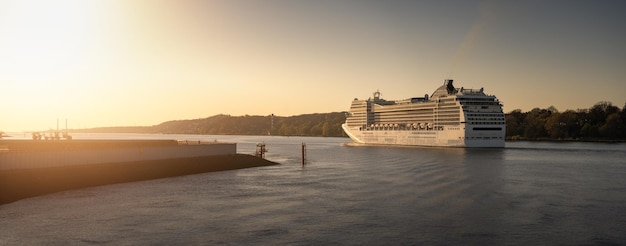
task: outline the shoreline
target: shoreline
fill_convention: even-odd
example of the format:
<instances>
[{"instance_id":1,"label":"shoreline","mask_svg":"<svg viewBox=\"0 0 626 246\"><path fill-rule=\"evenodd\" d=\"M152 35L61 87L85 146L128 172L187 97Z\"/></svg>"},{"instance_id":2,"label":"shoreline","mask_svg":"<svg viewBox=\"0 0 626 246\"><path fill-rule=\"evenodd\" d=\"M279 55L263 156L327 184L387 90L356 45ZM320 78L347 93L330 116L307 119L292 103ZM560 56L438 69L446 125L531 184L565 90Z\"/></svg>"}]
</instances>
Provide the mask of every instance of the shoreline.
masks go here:
<instances>
[{"instance_id":1,"label":"shoreline","mask_svg":"<svg viewBox=\"0 0 626 246\"><path fill-rule=\"evenodd\" d=\"M114 184L148 180L187 175L265 166L280 165L278 163L250 155L242 154L212 156L156 160L71 166L10 170L0 171L0 205L17 201L22 199L64 191L83 188Z\"/></svg>"}]
</instances>

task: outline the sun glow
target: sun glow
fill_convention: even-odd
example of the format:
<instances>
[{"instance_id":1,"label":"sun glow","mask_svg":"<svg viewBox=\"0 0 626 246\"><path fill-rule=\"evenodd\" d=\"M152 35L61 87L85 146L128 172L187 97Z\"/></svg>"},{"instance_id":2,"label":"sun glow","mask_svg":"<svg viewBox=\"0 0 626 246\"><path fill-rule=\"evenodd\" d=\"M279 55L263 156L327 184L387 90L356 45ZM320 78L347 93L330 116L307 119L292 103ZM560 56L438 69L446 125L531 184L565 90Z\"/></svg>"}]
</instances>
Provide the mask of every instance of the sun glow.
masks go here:
<instances>
[{"instance_id":1,"label":"sun glow","mask_svg":"<svg viewBox=\"0 0 626 246\"><path fill-rule=\"evenodd\" d=\"M12 79L21 83L27 83L21 85L33 89L44 87L49 83L59 82L86 68L89 49L90 39L94 38L90 29L91 23L97 15L98 9L94 1L77 1L21 1L11 2L2 20L2 25L6 25L5 31L2 35L6 37L2 46L3 52L11 59L2 59L0 66L6 68Z\"/></svg>"},{"instance_id":2,"label":"sun glow","mask_svg":"<svg viewBox=\"0 0 626 246\"><path fill-rule=\"evenodd\" d=\"M84 83L99 60L93 59L106 32L106 20L102 19L108 7L99 1L65 0L61 1L25 1L10 1L0 5L0 53L3 57L0 61L0 80L2 84L3 98L0 108L7 115L27 115L32 113L48 120L56 118L46 113L52 111L57 115L73 105L79 105L83 98L69 95L88 86ZM24 122L25 128L32 122Z\"/></svg>"},{"instance_id":3,"label":"sun glow","mask_svg":"<svg viewBox=\"0 0 626 246\"><path fill-rule=\"evenodd\" d=\"M560 109L586 108L601 100L607 100L619 105L623 104L622 86L624 57L620 40L624 41L622 3L584 4L590 11L553 3L534 7L526 1L495 3L477 16L490 17L476 20L479 2L466 1L462 4L415 1L356 2L330 1L285 1L109 0L0 0L0 131L44 130L55 125L55 119L68 119L70 128L157 124L169 120L201 118L223 113L234 115L289 115L344 111L350 105L346 98L361 97L378 88L397 99L426 94L428 89L449 75L469 87L484 87L505 102L505 111L552 105ZM528 100L529 95L547 100Z\"/></svg>"}]
</instances>

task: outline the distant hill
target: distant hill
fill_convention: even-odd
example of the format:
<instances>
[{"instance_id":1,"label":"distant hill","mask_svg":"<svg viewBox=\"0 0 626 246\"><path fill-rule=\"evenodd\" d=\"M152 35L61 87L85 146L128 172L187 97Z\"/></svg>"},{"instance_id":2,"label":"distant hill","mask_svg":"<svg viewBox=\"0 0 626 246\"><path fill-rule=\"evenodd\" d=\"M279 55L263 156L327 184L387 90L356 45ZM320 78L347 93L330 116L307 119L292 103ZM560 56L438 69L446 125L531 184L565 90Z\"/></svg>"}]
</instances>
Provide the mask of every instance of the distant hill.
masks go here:
<instances>
[{"instance_id":1,"label":"distant hill","mask_svg":"<svg viewBox=\"0 0 626 246\"><path fill-rule=\"evenodd\" d=\"M196 134L219 135L269 135L292 136L312 136L335 137L346 137L340 125L345 122L346 112L335 112L330 113L307 114L287 117L279 116L252 116L248 115L242 116L233 116L222 114L200 119L182 120L167 121L155 126L103 127L97 128L71 130L73 132L114 133L152 133L175 134Z\"/></svg>"}]
</instances>

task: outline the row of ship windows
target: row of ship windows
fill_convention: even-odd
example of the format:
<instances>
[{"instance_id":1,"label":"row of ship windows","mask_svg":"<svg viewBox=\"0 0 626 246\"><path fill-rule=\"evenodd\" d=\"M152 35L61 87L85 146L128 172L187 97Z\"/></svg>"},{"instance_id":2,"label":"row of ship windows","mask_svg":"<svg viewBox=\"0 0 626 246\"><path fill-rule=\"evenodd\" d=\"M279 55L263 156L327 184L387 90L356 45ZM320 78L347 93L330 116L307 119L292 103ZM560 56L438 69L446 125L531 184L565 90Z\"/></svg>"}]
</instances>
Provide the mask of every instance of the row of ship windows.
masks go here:
<instances>
[{"instance_id":1,"label":"row of ship windows","mask_svg":"<svg viewBox=\"0 0 626 246\"><path fill-rule=\"evenodd\" d=\"M437 122L438 125L459 125L459 122L457 121L455 122Z\"/></svg>"},{"instance_id":2,"label":"row of ship windows","mask_svg":"<svg viewBox=\"0 0 626 246\"><path fill-rule=\"evenodd\" d=\"M459 111L459 107L454 105L446 106L441 106L440 104L440 107L426 107L428 108L420 107L403 107L383 108L379 107L374 109L375 112L404 112L408 113L409 112L422 111L431 112L436 109L440 111L445 111L443 110L452 111ZM367 107L358 107L352 106L351 108L351 112L362 111L360 112L367 111Z\"/></svg>"},{"instance_id":3,"label":"row of ship windows","mask_svg":"<svg viewBox=\"0 0 626 246\"><path fill-rule=\"evenodd\" d=\"M406 114L383 114L385 115L377 114L372 115L369 117L378 118L428 118L449 117L460 117L460 114L456 113L449 113L445 114L437 114L439 115L433 114L410 114L412 115Z\"/></svg>"},{"instance_id":4,"label":"row of ship windows","mask_svg":"<svg viewBox=\"0 0 626 246\"><path fill-rule=\"evenodd\" d=\"M454 108L458 109L460 105L452 104L441 104L421 105L405 104L407 105L400 104L396 104L398 105L393 105L392 109L387 107L392 105L389 105L382 106L378 105L376 108L380 109L379 110L383 109L390 110L405 110L409 109L420 110L426 110L436 108ZM355 108L353 105L351 108Z\"/></svg>"},{"instance_id":5,"label":"row of ship windows","mask_svg":"<svg viewBox=\"0 0 626 246\"><path fill-rule=\"evenodd\" d=\"M488 118L474 118L470 117L470 118L467 119L470 120L493 120L504 121L505 119L504 117Z\"/></svg>"},{"instance_id":6,"label":"row of ship windows","mask_svg":"<svg viewBox=\"0 0 626 246\"><path fill-rule=\"evenodd\" d=\"M440 109L408 109L388 110L374 110L367 113L386 114L432 114L438 112L455 112L459 113L460 112L458 108L444 108Z\"/></svg>"},{"instance_id":7,"label":"row of ship windows","mask_svg":"<svg viewBox=\"0 0 626 246\"><path fill-rule=\"evenodd\" d=\"M456 116L448 116L446 117L387 117L381 118L379 117L367 118L367 120L372 121L383 122L381 121L392 122L411 122L418 121L416 122L427 121L453 121L458 122L460 121L460 117ZM362 118L348 118L351 120L365 120L366 118L364 117Z\"/></svg>"},{"instance_id":8,"label":"row of ship windows","mask_svg":"<svg viewBox=\"0 0 626 246\"><path fill-rule=\"evenodd\" d=\"M371 112L369 113L382 114L388 115L391 114L404 114L408 115L413 114L433 114L433 110L432 109L428 109L426 110L407 110L389 111L377 111Z\"/></svg>"},{"instance_id":9,"label":"row of ship windows","mask_svg":"<svg viewBox=\"0 0 626 246\"><path fill-rule=\"evenodd\" d=\"M431 116L440 115L460 115L459 111L439 111L437 114L431 111L429 112L375 112L374 115L381 116L402 116L421 115L433 115Z\"/></svg>"},{"instance_id":10,"label":"row of ship windows","mask_svg":"<svg viewBox=\"0 0 626 246\"><path fill-rule=\"evenodd\" d=\"M489 114L478 114L471 113L467 114L469 116L467 117L476 116L488 117L497 116L505 116L502 114L495 114L495 115L491 113Z\"/></svg>"},{"instance_id":11,"label":"row of ship windows","mask_svg":"<svg viewBox=\"0 0 626 246\"><path fill-rule=\"evenodd\" d=\"M503 125L506 123L504 122L467 122L467 124L472 125Z\"/></svg>"},{"instance_id":12,"label":"row of ship windows","mask_svg":"<svg viewBox=\"0 0 626 246\"><path fill-rule=\"evenodd\" d=\"M372 116L377 117L410 117L414 116L421 117L431 117L435 116L431 113L427 113L421 114L418 113L412 114L399 113L393 114L387 113L383 114L377 113L376 114L372 114Z\"/></svg>"},{"instance_id":13,"label":"row of ship windows","mask_svg":"<svg viewBox=\"0 0 626 246\"><path fill-rule=\"evenodd\" d=\"M442 120L434 121L430 120L426 119L428 120L418 120L412 121L414 120L398 121L367 121L371 123L386 124L392 124L398 122L434 122L438 124L452 124L459 125L460 123L459 121L449 120ZM495 124L497 123L492 123Z\"/></svg>"},{"instance_id":14,"label":"row of ship windows","mask_svg":"<svg viewBox=\"0 0 626 246\"><path fill-rule=\"evenodd\" d=\"M372 118L368 118L368 120L379 121L383 121L404 122L411 122L415 121L419 122L424 121L431 121L435 120L444 121L455 121L459 122L460 118L457 116L449 116L447 117L386 117L382 118L376 117Z\"/></svg>"},{"instance_id":15,"label":"row of ship windows","mask_svg":"<svg viewBox=\"0 0 626 246\"><path fill-rule=\"evenodd\" d=\"M359 131L413 131L412 135L413 134L435 134L431 131L441 131L445 128L442 126L406 126L402 125L396 126L388 126L390 125L384 126L379 125L375 126L363 126L359 127Z\"/></svg>"}]
</instances>

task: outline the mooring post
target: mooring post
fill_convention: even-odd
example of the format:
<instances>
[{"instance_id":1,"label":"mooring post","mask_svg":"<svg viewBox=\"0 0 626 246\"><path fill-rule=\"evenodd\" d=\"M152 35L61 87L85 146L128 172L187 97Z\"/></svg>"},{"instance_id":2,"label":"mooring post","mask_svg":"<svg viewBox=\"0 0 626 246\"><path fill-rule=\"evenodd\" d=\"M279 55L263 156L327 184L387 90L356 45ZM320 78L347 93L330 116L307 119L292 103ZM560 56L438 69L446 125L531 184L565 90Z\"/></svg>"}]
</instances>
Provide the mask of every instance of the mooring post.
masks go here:
<instances>
[{"instance_id":1,"label":"mooring post","mask_svg":"<svg viewBox=\"0 0 626 246\"><path fill-rule=\"evenodd\" d=\"M268 152L268 151L265 146L265 145L264 141L263 143L259 143L257 144L257 148L255 154L255 156L262 158L264 158L265 153Z\"/></svg>"},{"instance_id":2,"label":"mooring post","mask_svg":"<svg viewBox=\"0 0 626 246\"><path fill-rule=\"evenodd\" d=\"M303 167L306 163L306 145L303 141L302 146L302 165Z\"/></svg>"}]
</instances>

